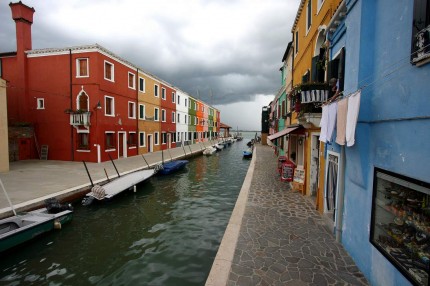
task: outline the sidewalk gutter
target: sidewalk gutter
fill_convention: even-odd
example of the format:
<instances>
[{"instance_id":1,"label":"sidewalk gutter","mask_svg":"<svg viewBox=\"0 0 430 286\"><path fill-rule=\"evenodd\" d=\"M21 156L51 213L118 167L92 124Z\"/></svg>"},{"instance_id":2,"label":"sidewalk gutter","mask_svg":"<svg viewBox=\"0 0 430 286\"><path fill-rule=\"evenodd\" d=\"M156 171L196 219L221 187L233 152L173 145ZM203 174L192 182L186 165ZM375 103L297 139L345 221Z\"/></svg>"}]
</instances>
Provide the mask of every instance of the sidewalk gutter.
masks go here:
<instances>
[{"instance_id":1,"label":"sidewalk gutter","mask_svg":"<svg viewBox=\"0 0 430 286\"><path fill-rule=\"evenodd\" d=\"M252 159L245 178L233 211L221 242L205 285L208 286L222 286L227 285L228 280L240 231L242 220L244 214L255 167L257 154L255 147L254 149Z\"/></svg>"}]
</instances>

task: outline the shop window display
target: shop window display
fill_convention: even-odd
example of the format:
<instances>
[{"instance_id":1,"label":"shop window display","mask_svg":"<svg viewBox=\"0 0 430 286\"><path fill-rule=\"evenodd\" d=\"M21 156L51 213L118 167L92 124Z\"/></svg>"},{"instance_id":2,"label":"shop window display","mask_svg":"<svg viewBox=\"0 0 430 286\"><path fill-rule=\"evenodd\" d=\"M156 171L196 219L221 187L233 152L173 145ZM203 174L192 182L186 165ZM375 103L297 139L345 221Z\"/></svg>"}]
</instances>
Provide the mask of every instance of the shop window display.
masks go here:
<instances>
[{"instance_id":1,"label":"shop window display","mask_svg":"<svg viewBox=\"0 0 430 286\"><path fill-rule=\"evenodd\" d=\"M370 237L370 241L409 281L415 285L429 285L430 243L430 184L377 168L375 168L374 178L372 214L372 220Z\"/></svg>"}]
</instances>

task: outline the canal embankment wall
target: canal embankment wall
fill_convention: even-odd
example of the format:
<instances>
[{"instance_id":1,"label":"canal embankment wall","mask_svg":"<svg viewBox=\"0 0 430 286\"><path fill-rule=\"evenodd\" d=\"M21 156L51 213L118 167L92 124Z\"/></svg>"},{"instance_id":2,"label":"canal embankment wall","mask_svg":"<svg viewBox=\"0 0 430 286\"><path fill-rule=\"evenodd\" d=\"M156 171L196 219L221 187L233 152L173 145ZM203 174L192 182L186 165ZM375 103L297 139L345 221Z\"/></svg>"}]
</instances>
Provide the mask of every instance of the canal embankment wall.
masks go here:
<instances>
[{"instance_id":1,"label":"canal embankment wall","mask_svg":"<svg viewBox=\"0 0 430 286\"><path fill-rule=\"evenodd\" d=\"M89 173L94 184L99 184L101 185L118 176L114 166L111 161L99 163L86 163L88 170L87 174L84 164L79 162L44 160L25 160L10 163L10 171L0 173L0 178L11 201L16 212L23 212L42 207L45 205L44 200L55 197L61 202L75 202L89 192L92 186L88 174ZM177 159L185 159L200 155L207 146L218 142L213 140L209 142L199 143L136 156L118 159L113 161L120 175L124 175L128 173L152 167L160 163ZM0 189L0 219L13 215L13 212L4 193Z\"/></svg>"}]
</instances>

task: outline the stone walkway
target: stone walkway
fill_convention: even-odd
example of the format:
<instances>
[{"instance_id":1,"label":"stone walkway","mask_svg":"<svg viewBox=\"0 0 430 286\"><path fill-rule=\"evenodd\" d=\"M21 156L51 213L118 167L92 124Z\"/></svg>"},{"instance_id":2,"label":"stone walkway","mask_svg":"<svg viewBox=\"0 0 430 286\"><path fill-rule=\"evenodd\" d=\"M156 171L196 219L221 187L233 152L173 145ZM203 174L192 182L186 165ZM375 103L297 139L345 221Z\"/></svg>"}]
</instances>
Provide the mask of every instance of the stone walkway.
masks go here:
<instances>
[{"instance_id":1,"label":"stone walkway","mask_svg":"<svg viewBox=\"0 0 430 286\"><path fill-rule=\"evenodd\" d=\"M340 244L336 242L334 236L330 233L325 225L322 217L316 210L311 201L295 191L291 191L288 187L288 183L281 182L276 171L277 161L272 149L268 146L257 145L257 158L247 202L227 284L228 286L242 285L368 285L366 279Z\"/></svg>"}]
</instances>

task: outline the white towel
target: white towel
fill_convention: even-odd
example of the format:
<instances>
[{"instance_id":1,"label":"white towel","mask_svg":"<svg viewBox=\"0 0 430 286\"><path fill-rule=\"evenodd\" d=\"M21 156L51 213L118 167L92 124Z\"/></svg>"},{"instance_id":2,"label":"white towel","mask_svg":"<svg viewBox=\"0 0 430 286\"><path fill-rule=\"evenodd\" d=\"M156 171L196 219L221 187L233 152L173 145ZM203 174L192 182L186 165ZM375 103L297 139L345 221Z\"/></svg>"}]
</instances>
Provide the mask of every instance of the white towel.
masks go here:
<instances>
[{"instance_id":1,"label":"white towel","mask_svg":"<svg viewBox=\"0 0 430 286\"><path fill-rule=\"evenodd\" d=\"M326 105L322 106L322 115L320 123L321 130L320 132L320 136L319 140L325 143L327 140L327 133L328 115L328 107L329 106Z\"/></svg>"},{"instance_id":2,"label":"white towel","mask_svg":"<svg viewBox=\"0 0 430 286\"><path fill-rule=\"evenodd\" d=\"M346 125L347 117L348 103L348 99L343 99L339 101L338 100L337 120L337 124L336 128L337 132L336 141L339 145L345 145L346 141L345 139L346 137Z\"/></svg>"},{"instance_id":3,"label":"white towel","mask_svg":"<svg viewBox=\"0 0 430 286\"><path fill-rule=\"evenodd\" d=\"M327 142L332 142L332 138L334 129L336 125L337 107L337 102L334 102L328 106L328 115L327 134Z\"/></svg>"},{"instance_id":4,"label":"white towel","mask_svg":"<svg viewBox=\"0 0 430 286\"><path fill-rule=\"evenodd\" d=\"M347 113L346 134L346 142L348 147L353 146L355 142L355 132L357 121L358 118L360 105L361 92L360 90L351 95L348 99L348 109Z\"/></svg>"}]
</instances>

